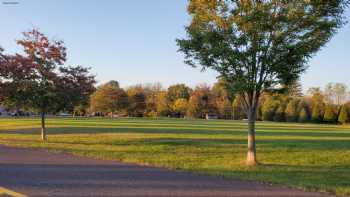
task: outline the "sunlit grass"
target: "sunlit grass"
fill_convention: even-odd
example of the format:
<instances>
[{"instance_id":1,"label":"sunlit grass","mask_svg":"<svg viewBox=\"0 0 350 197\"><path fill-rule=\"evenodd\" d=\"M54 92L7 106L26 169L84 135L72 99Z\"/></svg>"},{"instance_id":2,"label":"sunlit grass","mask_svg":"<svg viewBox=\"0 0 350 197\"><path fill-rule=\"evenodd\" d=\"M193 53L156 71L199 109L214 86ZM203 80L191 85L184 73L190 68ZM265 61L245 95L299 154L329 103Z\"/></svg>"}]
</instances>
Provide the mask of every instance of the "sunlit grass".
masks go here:
<instances>
[{"instance_id":1,"label":"sunlit grass","mask_svg":"<svg viewBox=\"0 0 350 197\"><path fill-rule=\"evenodd\" d=\"M345 196L350 196L350 126L260 122L257 126L258 158L262 165L255 168L245 168L244 163L246 148L246 122L242 121L162 119L53 119L47 120L48 126L49 142L45 143L40 142L39 129L40 123L38 119L0 119L0 143L15 146L39 148L46 148L57 151L64 151L95 158L106 159L177 169L201 173L231 177L285 185L309 190L326 191Z\"/></svg>"}]
</instances>

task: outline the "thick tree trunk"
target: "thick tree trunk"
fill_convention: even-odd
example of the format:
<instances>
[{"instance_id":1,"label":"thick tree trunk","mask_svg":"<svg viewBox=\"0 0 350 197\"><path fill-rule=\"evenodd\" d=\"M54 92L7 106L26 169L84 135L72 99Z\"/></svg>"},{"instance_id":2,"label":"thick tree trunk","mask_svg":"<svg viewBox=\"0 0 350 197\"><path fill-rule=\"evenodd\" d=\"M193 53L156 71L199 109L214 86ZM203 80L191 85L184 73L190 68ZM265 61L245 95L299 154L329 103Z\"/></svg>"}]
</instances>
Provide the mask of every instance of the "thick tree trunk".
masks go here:
<instances>
[{"instance_id":1,"label":"thick tree trunk","mask_svg":"<svg viewBox=\"0 0 350 197\"><path fill-rule=\"evenodd\" d=\"M47 141L46 133L45 118L45 112L41 112L41 137L43 141Z\"/></svg>"},{"instance_id":2,"label":"thick tree trunk","mask_svg":"<svg viewBox=\"0 0 350 197\"><path fill-rule=\"evenodd\" d=\"M248 115L248 146L247 159L246 164L249 166L254 166L258 164L257 162L256 155L256 151L255 132L255 125L256 117L255 110L251 109L250 108Z\"/></svg>"}]
</instances>

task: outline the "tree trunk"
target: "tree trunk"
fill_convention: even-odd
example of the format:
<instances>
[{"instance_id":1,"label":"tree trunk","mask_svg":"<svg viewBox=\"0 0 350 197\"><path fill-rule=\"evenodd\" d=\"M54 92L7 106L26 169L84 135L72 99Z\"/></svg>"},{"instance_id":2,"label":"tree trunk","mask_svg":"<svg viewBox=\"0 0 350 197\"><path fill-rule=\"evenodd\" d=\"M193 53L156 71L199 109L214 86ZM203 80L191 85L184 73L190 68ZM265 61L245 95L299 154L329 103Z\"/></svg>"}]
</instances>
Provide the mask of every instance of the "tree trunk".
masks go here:
<instances>
[{"instance_id":1,"label":"tree trunk","mask_svg":"<svg viewBox=\"0 0 350 197\"><path fill-rule=\"evenodd\" d=\"M41 112L41 137L44 142L47 141L46 133L45 120L45 112Z\"/></svg>"},{"instance_id":2,"label":"tree trunk","mask_svg":"<svg viewBox=\"0 0 350 197\"><path fill-rule=\"evenodd\" d=\"M256 116L255 111L254 109L250 109L248 113L248 146L247 159L246 164L249 166L254 166L258 164L257 161L256 156L256 152L255 133L255 126Z\"/></svg>"}]
</instances>

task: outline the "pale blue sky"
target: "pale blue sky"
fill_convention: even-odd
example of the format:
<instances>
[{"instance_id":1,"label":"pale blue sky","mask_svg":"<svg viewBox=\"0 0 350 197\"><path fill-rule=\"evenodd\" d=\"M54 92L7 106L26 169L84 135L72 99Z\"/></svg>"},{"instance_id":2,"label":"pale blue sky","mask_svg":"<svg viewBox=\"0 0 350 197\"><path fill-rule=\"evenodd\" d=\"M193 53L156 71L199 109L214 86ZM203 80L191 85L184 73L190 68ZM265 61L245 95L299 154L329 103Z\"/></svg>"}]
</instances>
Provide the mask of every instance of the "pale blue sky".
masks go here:
<instances>
[{"instance_id":1,"label":"pale blue sky","mask_svg":"<svg viewBox=\"0 0 350 197\"><path fill-rule=\"evenodd\" d=\"M1 29L0 34L0 45L10 52L17 51L14 40L22 37L20 33L34 27L38 28L50 37L64 40L68 49L68 64L79 64L92 67L92 72L96 74L100 84L109 80L118 80L122 86L127 86L142 83L160 82L166 86L176 83L185 83L191 86L201 83L212 83L216 81L216 72L201 73L198 69L191 68L183 63L183 57L177 50L175 39L184 37L184 26L190 21L186 11L187 0L127 0L92 0L86 1L80 0L16 0L20 3L16 5L8 5L0 4ZM350 25L348 24L334 37L328 45L314 57L310 63L310 68L302 78L302 82L305 89L314 86L323 86L329 82L341 82L347 84L350 88L350 67L349 63L350 49ZM346 15L350 17L349 9Z\"/></svg>"}]
</instances>

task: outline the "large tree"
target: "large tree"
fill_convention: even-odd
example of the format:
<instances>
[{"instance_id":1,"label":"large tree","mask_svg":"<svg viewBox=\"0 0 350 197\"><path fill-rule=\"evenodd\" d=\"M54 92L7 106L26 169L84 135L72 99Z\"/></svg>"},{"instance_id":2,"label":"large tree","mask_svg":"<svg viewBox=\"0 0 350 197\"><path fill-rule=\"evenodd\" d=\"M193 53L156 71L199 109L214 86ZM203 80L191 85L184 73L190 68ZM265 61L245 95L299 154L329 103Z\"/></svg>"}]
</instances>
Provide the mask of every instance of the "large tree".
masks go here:
<instances>
[{"instance_id":1,"label":"large tree","mask_svg":"<svg viewBox=\"0 0 350 197\"><path fill-rule=\"evenodd\" d=\"M94 90L94 86L95 80L93 75L89 74L89 69L81 66L64 66L66 59L66 49L62 41L51 41L43 34L36 30L23 33L24 37L16 43L24 49L23 54L7 55L1 53L0 68L0 97L5 101L13 103L17 106L29 108L37 110L41 115L41 134L44 141L46 140L45 114L52 112L57 112L61 110L67 110L72 111L74 107L87 102L89 96Z\"/></svg>"},{"instance_id":2,"label":"large tree","mask_svg":"<svg viewBox=\"0 0 350 197\"><path fill-rule=\"evenodd\" d=\"M192 66L200 65L203 69L210 68L216 70L220 76L230 83L233 89L240 94L243 98L248 118L248 144L247 165L257 165L256 153L255 130L256 113L260 95L264 91L290 84L298 79L301 73L305 71L308 60L323 46L329 41L332 36L343 24L343 13L348 2L344 0L327 0L323 1L315 0L306 1L302 0L287 1L283 0L189 0L188 11L192 18L191 24L186 27L187 38L177 40L180 51L185 54L186 62Z\"/></svg>"}]
</instances>

